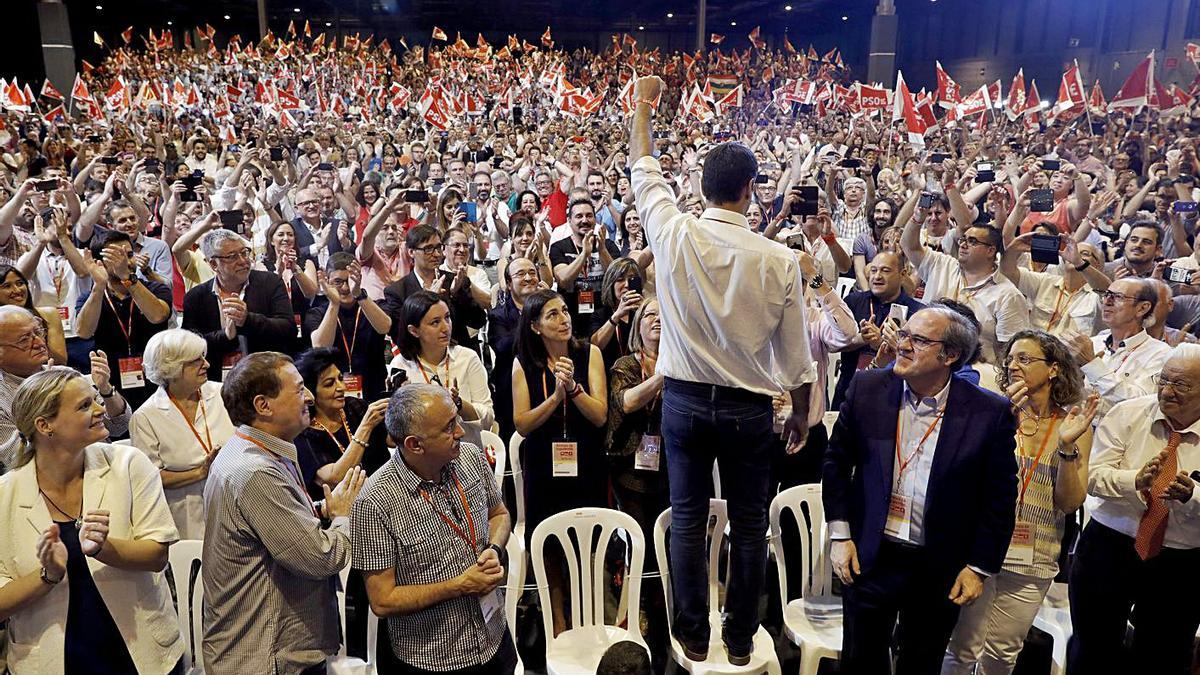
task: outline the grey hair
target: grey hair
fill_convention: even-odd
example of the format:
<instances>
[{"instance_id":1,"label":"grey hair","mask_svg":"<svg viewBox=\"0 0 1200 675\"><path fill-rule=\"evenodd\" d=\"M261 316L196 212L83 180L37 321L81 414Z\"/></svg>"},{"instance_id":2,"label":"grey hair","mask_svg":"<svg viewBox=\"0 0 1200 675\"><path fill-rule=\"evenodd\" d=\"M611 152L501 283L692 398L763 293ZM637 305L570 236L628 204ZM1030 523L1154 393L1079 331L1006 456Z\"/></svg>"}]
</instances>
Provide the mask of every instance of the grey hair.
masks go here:
<instances>
[{"instance_id":1,"label":"grey hair","mask_svg":"<svg viewBox=\"0 0 1200 675\"><path fill-rule=\"evenodd\" d=\"M941 337L943 354L950 352L957 352L957 357L951 367L954 371L969 361L975 353L979 345L979 331L968 319L958 312L950 308L941 306L929 306L913 315L929 312L937 314L943 317L948 321Z\"/></svg>"},{"instance_id":2,"label":"grey hair","mask_svg":"<svg viewBox=\"0 0 1200 675\"><path fill-rule=\"evenodd\" d=\"M866 181L860 178L852 176L845 179L842 184L843 192L851 187L856 186L864 190L866 189Z\"/></svg>"},{"instance_id":3,"label":"grey hair","mask_svg":"<svg viewBox=\"0 0 1200 675\"><path fill-rule=\"evenodd\" d=\"M1200 344L1195 343L1181 342L1170 350L1167 361L1177 358L1191 360L1200 363Z\"/></svg>"},{"instance_id":4,"label":"grey hair","mask_svg":"<svg viewBox=\"0 0 1200 675\"><path fill-rule=\"evenodd\" d=\"M206 355L207 347L205 340L192 331L183 329L168 329L155 334L148 342L144 350L143 357L146 378L155 384L165 386L181 376L184 365Z\"/></svg>"},{"instance_id":5,"label":"grey hair","mask_svg":"<svg viewBox=\"0 0 1200 675\"><path fill-rule=\"evenodd\" d=\"M40 319L34 313L22 306L16 305L0 305L0 324L11 318L19 316L28 318L36 321Z\"/></svg>"},{"instance_id":6,"label":"grey hair","mask_svg":"<svg viewBox=\"0 0 1200 675\"><path fill-rule=\"evenodd\" d=\"M439 385L413 383L404 385L392 394L386 411L385 424L389 435L395 442L398 447L402 447L405 439L421 430L426 419L430 402L435 398L442 398L452 406L454 405L447 390Z\"/></svg>"},{"instance_id":7,"label":"grey hair","mask_svg":"<svg viewBox=\"0 0 1200 675\"><path fill-rule=\"evenodd\" d=\"M219 228L208 233L202 238L200 246L202 254L206 260L211 260L213 256L218 254L218 250L221 245L228 241L238 241L246 247L251 247L250 242L240 235L230 230Z\"/></svg>"},{"instance_id":8,"label":"grey hair","mask_svg":"<svg viewBox=\"0 0 1200 675\"><path fill-rule=\"evenodd\" d=\"M65 366L51 366L30 376L17 389L12 400L11 411L13 423L17 430L19 441L12 464L14 469L23 466L33 459L35 451L34 437L36 429L36 420L40 418L54 418L58 413L63 392L69 383L85 376L75 369Z\"/></svg>"}]
</instances>

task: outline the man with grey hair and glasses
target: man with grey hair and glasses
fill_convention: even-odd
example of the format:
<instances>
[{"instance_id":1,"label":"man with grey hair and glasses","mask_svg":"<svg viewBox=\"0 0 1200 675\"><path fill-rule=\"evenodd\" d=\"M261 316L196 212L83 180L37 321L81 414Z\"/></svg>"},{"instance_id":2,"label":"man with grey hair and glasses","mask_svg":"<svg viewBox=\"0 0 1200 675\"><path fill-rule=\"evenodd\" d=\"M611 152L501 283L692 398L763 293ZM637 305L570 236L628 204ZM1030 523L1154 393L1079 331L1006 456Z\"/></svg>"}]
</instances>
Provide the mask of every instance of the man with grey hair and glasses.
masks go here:
<instances>
[{"instance_id":1,"label":"man with grey hair and glasses","mask_svg":"<svg viewBox=\"0 0 1200 675\"><path fill-rule=\"evenodd\" d=\"M252 269L252 250L248 241L230 230L217 229L205 235L201 242L201 252L215 272L214 278L192 288L184 297L182 328L201 334L208 345L209 380L220 381L239 360L249 353L274 350L293 342L297 329L290 300L281 278L274 273Z\"/></svg>"},{"instance_id":2,"label":"man with grey hair and glasses","mask_svg":"<svg viewBox=\"0 0 1200 675\"><path fill-rule=\"evenodd\" d=\"M850 383L825 458L822 496L832 544L831 563L845 586L842 667L848 673L890 672L892 635L899 620L898 673L937 672L960 609L980 596L984 578L1000 570L1014 532L1016 499L1015 422L1008 400L952 375L976 350L979 338L976 327L951 308L931 307L917 311L898 332L896 361L891 368L859 371Z\"/></svg>"}]
</instances>

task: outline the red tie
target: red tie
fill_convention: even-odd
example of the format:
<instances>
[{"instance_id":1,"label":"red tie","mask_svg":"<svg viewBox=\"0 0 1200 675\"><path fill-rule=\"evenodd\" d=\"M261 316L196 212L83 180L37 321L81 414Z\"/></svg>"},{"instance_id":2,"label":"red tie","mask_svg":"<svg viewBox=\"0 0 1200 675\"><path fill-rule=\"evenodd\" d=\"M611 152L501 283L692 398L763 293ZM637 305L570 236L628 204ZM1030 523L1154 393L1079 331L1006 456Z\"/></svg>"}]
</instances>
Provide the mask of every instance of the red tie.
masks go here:
<instances>
[{"instance_id":1,"label":"red tie","mask_svg":"<svg viewBox=\"0 0 1200 675\"><path fill-rule=\"evenodd\" d=\"M1171 430L1166 448L1167 457L1151 484L1148 507L1141 519L1135 539L1135 550L1144 561L1157 555L1162 549L1170 511L1160 495L1174 480L1178 471L1177 449L1181 439L1180 432Z\"/></svg>"}]
</instances>

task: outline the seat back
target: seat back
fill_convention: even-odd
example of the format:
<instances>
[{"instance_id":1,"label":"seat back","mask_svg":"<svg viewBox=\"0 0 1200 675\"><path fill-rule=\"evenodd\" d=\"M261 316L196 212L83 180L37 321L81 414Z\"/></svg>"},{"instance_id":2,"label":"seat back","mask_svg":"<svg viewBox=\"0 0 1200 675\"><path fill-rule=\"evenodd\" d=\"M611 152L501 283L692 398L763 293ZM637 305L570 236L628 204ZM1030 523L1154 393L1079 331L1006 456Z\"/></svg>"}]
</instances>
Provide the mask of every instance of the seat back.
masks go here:
<instances>
[{"instance_id":1,"label":"seat back","mask_svg":"<svg viewBox=\"0 0 1200 675\"><path fill-rule=\"evenodd\" d=\"M524 590L526 574L526 551L523 537L513 535L509 537L506 547L508 558L508 574L505 587L505 614L509 632L514 641L514 649L516 653L516 634L518 605ZM517 665L513 675L523 675L524 671L523 664L517 651Z\"/></svg>"},{"instance_id":2,"label":"seat back","mask_svg":"<svg viewBox=\"0 0 1200 675\"><path fill-rule=\"evenodd\" d=\"M708 576L709 580L708 601L710 611L719 611L724 608L719 604L719 580L725 576L721 572L721 555L728 525L727 506L725 501L720 499L710 499L709 524ZM668 550L667 545L671 520L671 508L662 511L655 523L653 535L656 555L662 580L667 607L668 627L673 623L673 602Z\"/></svg>"},{"instance_id":3,"label":"seat back","mask_svg":"<svg viewBox=\"0 0 1200 675\"><path fill-rule=\"evenodd\" d=\"M349 564L339 572L340 583L336 594L342 638L336 660L342 661L348 658L347 649L348 640L346 606L346 598L350 568ZM375 659L379 628L379 619L369 607L361 608L367 612L366 634L366 656L364 663L369 665L374 663Z\"/></svg>"},{"instance_id":4,"label":"seat back","mask_svg":"<svg viewBox=\"0 0 1200 675\"><path fill-rule=\"evenodd\" d=\"M582 508L556 514L542 521L532 533L531 553L546 635L553 636L550 590L547 582L545 556L546 541L553 536L557 539L565 555L568 571L567 588L563 589L570 601L570 629L605 624L604 616L607 572L605 566L607 550L616 532L623 530L627 535L629 567L624 577L621 602L630 617L638 617L640 609L640 588L646 547L645 536L637 522L628 514L605 508ZM629 631L640 637L640 628L637 621L630 621Z\"/></svg>"},{"instance_id":5,"label":"seat back","mask_svg":"<svg viewBox=\"0 0 1200 675\"><path fill-rule=\"evenodd\" d=\"M497 487L500 491L503 491L503 482L506 469L507 457L507 447L500 437L492 431L482 430L481 435L482 442L485 447L481 448L484 452L493 456L495 460L494 471L494 476Z\"/></svg>"},{"instance_id":6,"label":"seat back","mask_svg":"<svg viewBox=\"0 0 1200 675\"><path fill-rule=\"evenodd\" d=\"M775 496L770 505L769 518L772 546L775 554L781 606L786 606L788 600L788 573L787 556L782 537L783 514L791 514L790 524L795 524L800 542L798 550L793 550L792 555L799 554L801 564L792 566L800 572L799 586L802 597L815 597L831 595L832 589L832 569L829 559L830 541L826 533L821 484L805 484L786 489Z\"/></svg>"},{"instance_id":7,"label":"seat back","mask_svg":"<svg viewBox=\"0 0 1200 675\"><path fill-rule=\"evenodd\" d=\"M523 536L526 519L525 514L525 504L523 474L523 466L520 453L523 437L518 432L514 432L510 439L508 447L508 461L512 474L516 505L516 519L513 526L513 533L520 532Z\"/></svg>"},{"instance_id":8,"label":"seat back","mask_svg":"<svg viewBox=\"0 0 1200 675\"><path fill-rule=\"evenodd\" d=\"M178 621L185 648L185 662L189 671L192 667L200 665L202 660L200 653L203 635L202 618L203 596L203 583L200 571L202 556L203 540L180 540L170 546L168 556L172 574L177 605Z\"/></svg>"}]
</instances>

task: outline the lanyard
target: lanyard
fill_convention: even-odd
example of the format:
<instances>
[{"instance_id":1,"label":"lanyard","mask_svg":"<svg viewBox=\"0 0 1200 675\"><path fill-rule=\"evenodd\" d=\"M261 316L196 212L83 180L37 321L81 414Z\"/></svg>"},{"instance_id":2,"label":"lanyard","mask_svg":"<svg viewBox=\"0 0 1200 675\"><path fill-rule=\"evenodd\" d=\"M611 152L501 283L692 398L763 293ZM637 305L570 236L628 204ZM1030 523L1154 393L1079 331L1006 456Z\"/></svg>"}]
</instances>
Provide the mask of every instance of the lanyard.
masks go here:
<instances>
[{"instance_id":1,"label":"lanyard","mask_svg":"<svg viewBox=\"0 0 1200 675\"><path fill-rule=\"evenodd\" d=\"M134 302L130 296L129 316L128 325L122 323L117 309L106 288L104 292L105 298L113 312L117 323L121 331L127 342L129 355L132 356L132 342L131 338L133 325Z\"/></svg>"},{"instance_id":2,"label":"lanyard","mask_svg":"<svg viewBox=\"0 0 1200 675\"><path fill-rule=\"evenodd\" d=\"M1026 470L1024 462L1027 458L1023 444L1018 440L1018 451L1021 461L1019 472L1021 487L1018 502L1018 515L1023 513L1024 496L1028 487L1035 475L1036 471L1050 438L1053 434L1059 420L1059 415L1054 415L1035 456L1032 457L1032 463Z\"/></svg>"},{"instance_id":3,"label":"lanyard","mask_svg":"<svg viewBox=\"0 0 1200 675\"><path fill-rule=\"evenodd\" d=\"M1129 359L1146 341L1143 341L1137 345L1132 348L1121 360L1116 370L1123 368L1125 364ZM1115 355L1115 350L1113 350L1113 351Z\"/></svg>"},{"instance_id":4,"label":"lanyard","mask_svg":"<svg viewBox=\"0 0 1200 675\"><path fill-rule=\"evenodd\" d=\"M56 305L63 303L62 289L63 291L63 283L70 263L64 258L59 259L58 264L53 267L52 281L55 288L56 296Z\"/></svg>"},{"instance_id":5,"label":"lanyard","mask_svg":"<svg viewBox=\"0 0 1200 675\"><path fill-rule=\"evenodd\" d=\"M339 454L344 454L346 450L346 446L343 446L332 430L326 427L314 418L312 424L326 432L339 449ZM353 438L347 424L345 413L343 410L341 420L343 429L347 435L348 439Z\"/></svg>"},{"instance_id":6,"label":"lanyard","mask_svg":"<svg viewBox=\"0 0 1200 675\"><path fill-rule=\"evenodd\" d=\"M1067 301L1066 306L1062 308L1062 313L1060 316L1060 307L1066 293L1066 288L1060 286L1058 296L1055 307L1048 322L1046 330L1050 332L1059 320L1064 318L1069 310L1071 304L1076 296L1083 288L1078 289L1067 296Z\"/></svg>"},{"instance_id":7,"label":"lanyard","mask_svg":"<svg viewBox=\"0 0 1200 675\"><path fill-rule=\"evenodd\" d=\"M186 413L178 401L168 393L167 395L169 399L180 413L198 442L205 451L206 455L211 455L214 449L211 436L205 408L202 397L198 400L198 407L204 420L205 432L206 440L201 438L192 420Z\"/></svg>"},{"instance_id":8,"label":"lanyard","mask_svg":"<svg viewBox=\"0 0 1200 675\"><path fill-rule=\"evenodd\" d=\"M903 479L904 473L913 460L921 453L923 445L941 421L944 415L945 409L944 405L937 413L936 417L926 430L914 450L907 459L902 459L901 446L901 421L903 418L903 410L898 414L897 423L895 451L899 469L896 481L897 489Z\"/></svg>"},{"instance_id":9,"label":"lanyard","mask_svg":"<svg viewBox=\"0 0 1200 675\"><path fill-rule=\"evenodd\" d=\"M296 480L300 491L304 496L311 510L315 517L320 517L312 500L296 467L289 459L282 456L266 447L263 443L239 430L234 433L235 435L257 446L264 451L282 462L290 475Z\"/></svg>"},{"instance_id":10,"label":"lanyard","mask_svg":"<svg viewBox=\"0 0 1200 675\"><path fill-rule=\"evenodd\" d=\"M362 312L361 305L357 311L354 325L354 329L351 341L347 344L345 333L340 321L340 309L336 317L342 342L346 352L348 371L353 372L352 357L357 338L358 329ZM418 365L420 360L418 355Z\"/></svg>"},{"instance_id":11,"label":"lanyard","mask_svg":"<svg viewBox=\"0 0 1200 675\"><path fill-rule=\"evenodd\" d=\"M469 530L469 536L457 523L435 506L427 491L422 487L420 491L421 495L439 517L450 527L452 531L470 546L474 554L478 557L477 538L476 529L466 497L460 481L454 472L453 477Z\"/></svg>"},{"instance_id":12,"label":"lanyard","mask_svg":"<svg viewBox=\"0 0 1200 675\"><path fill-rule=\"evenodd\" d=\"M567 398L564 398L562 405L563 433L563 438L568 438L567 423ZM549 390L547 385L546 372L547 369L543 369L542 373L543 395L544 400L549 400Z\"/></svg>"},{"instance_id":13,"label":"lanyard","mask_svg":"<svg viewBox=\"0 0 1200 675\"><path fill-rule=\"evenodd\" d=\"M444 361L445 371L445 381L439 381L437 374L437 369L434 365L432 379L425 369L419 354L417 354L416 361L418 366L427 384L431 384L435 381L445 388L449 388L450 384L450 355L448 348Z\"/></svg>"}]
</instances>

